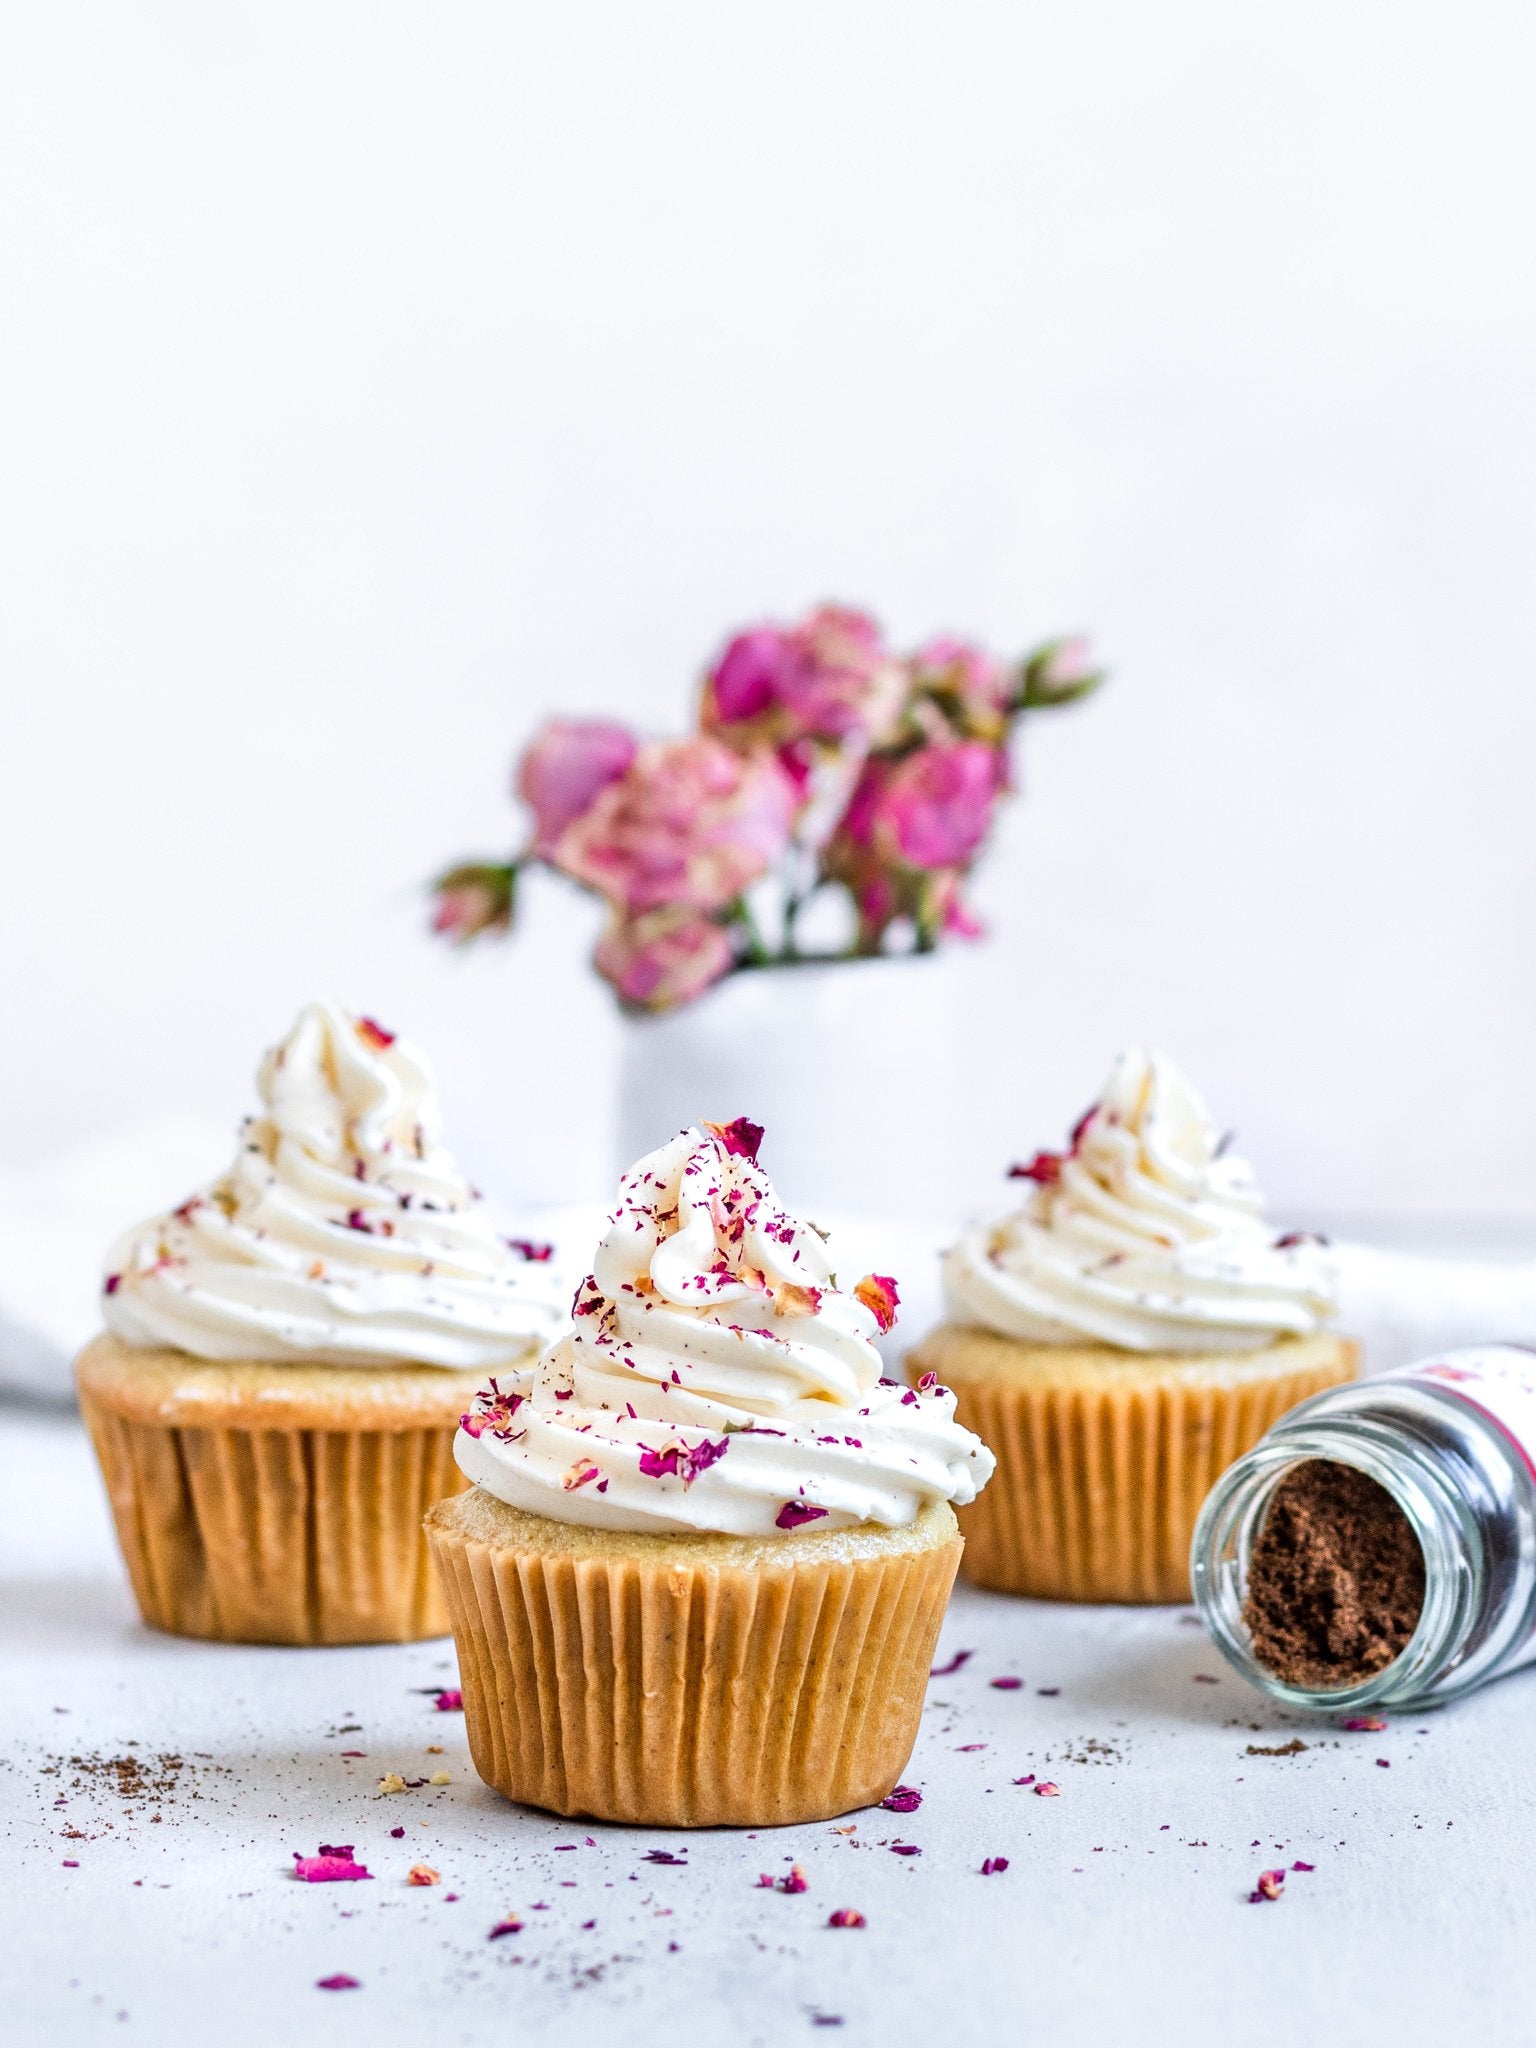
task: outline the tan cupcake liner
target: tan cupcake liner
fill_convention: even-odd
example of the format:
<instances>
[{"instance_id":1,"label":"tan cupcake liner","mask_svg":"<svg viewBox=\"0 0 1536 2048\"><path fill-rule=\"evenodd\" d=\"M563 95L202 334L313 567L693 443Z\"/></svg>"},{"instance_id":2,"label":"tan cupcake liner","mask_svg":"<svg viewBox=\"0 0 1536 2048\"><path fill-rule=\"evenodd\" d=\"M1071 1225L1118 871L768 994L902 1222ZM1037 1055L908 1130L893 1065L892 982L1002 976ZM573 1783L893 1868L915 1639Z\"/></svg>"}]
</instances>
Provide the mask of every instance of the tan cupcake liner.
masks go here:
<instances>
[{"instance_id":1,"label":"tan cupcake liner","mask_svg":"<svg viewBox=\"0 0 1536 2048\"><path fill-rule=\"evenodd\" d=\"M997 1456L997 1473L975 1502L958 1513L965 1544L963 1574L973 1584L1021 1595L1082 1602L1172 1603L1190 1600L1189 1552L1199 1508L1222 1472L1298 1401L1355 1376L1355 1348L1342 1339L1303 1340L1272 1346L1256 1360L1136 1360L1119 1372L1049 1372L1050 1349L949 1327L936 1332L910 1360L909 1371L935 1370L956 1393L958 1419L982 1438ZM988 1347L1036 1352L1043 1369L1021 1376Z\"/></svg>"},{"instance_id":2,"label":"tan cupcake liner","mask_svg":"<svg viewBox=\"0 0 1536 2048\"><path fill-rule=\"evenodd\" d=\"M709 1536L663 1539L575 1531L504 1507L477 1490L434 1509L426 1528L456 1636L470 1747L479 1775L510 1799L565 1814L663 1826L780 1825L830 1817L877 1802L893 1788L910 1757L921 1715L929 1666L962 1546L948 1508L928 1509L912 1531L804 1533L772 1543Z\"/></svg>"},{"instance_id":3,"label":"tan cupcake liner","mask_svg":"<svg viewBox=\"0 0 1536 2048\"><path fill-rule=\"evenodd\" d=\"M294 1645L403 1641L446 1634L449 1617L428 1561L420 1524L428 1505L465 1484L452 1459L454 1424L441 1415L434 1425L390 1428L258 1428L239 1421L216 1427L211 1415L191 1424L130 1411L136 1402L83 1368L79 1376L82 1411L101 1466L125 1563L144 1621L170 1632L204 1639Z\"/></svg>"}]
</instances>

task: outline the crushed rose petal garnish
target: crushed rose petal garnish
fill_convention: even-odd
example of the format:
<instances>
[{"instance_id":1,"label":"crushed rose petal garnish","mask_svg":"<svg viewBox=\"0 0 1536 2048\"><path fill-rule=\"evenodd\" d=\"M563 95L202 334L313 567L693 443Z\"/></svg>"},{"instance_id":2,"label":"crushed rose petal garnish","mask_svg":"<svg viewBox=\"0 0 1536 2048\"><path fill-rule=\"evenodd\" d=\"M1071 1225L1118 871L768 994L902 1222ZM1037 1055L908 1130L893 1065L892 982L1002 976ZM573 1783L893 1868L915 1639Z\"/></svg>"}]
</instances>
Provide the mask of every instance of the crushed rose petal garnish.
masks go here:
<instances>
[{"instance_id":1,"label":"crushed rose petal garnish","mask_svg":"<svg viewBox=\"0 0 1536 2048\"><path fill-rule=\"evenodd\" d=\"M666 1445L660 1451L641 1445L638 1463L640 1474L651 1478L680 1477L685 1489L689 1488L700 1474L727 1454L730 1442L727 1438L713 1443L706 1440L692 1447L679 1442Z\"/></svg>"},{"instance_id":2,"label":"crushed rose petal garnish","mask_svg":"<svg viewBox=\"0 0 1536 2048\"><path fill-rule=\"evenodd\" d=\"M379 1051L385 1050L395 1042L396 1034L389 1031L372 1018L367 1016L360 1016L356 1021L356 1029L359 1037L374 1050Z\"/></svg>"},{"instance_id":3,"label":"crushed rose petal garnish","mask_svg":"<svg viewBox=\"0 0 1536 2048\"><path fill-rule=\"evenodd\" d=\"M827 1923L830 1928L862 1928L867 1924L865 1915L855 1909L844 1908L834 1910L830 1915Z\"/></svg>"},{"instance_id":4,"label":"crushed rose petal garnish","mask_svg":"<svg viewBox=\"0 0 1536 2048\"><path fill-rule=\"evenodd\" d=\"M1341 1724L1343 1730L1351 1732L1382 1732L1389 1726L1387 1720L1383 1717L1375 1715L1360 1715L1347 1718Z\"/></svg>"},{"instance_id":5,"label":"crushed rose petal garnish","mask_svg":"<svg viewBox=\"0 0 1536 2048\"><path fill-rule=\"evenodd\" d=\"M1000 1676L990 1681L991 1688L1007 1691L1022 1689L1023 1682L1021 1678L1013 1676Z\"/></svg>"},{"instance_id":6,"label":"crushed rose petal garnish","mask_svg":"<svg viewBox=\"0 0 1536 2048\"><path fill-rule=\"evenodd\" d=\"M406 1879L408 1885L417 1887L434 1886L441 1881L440 1874L436 1869L423 1863L418 1863L411 1866Z\"/></svg>"},{"instance_id":7,"label":"crushed rose petal garnish","mask_svg":"<svg viewBox=\"0 0 1536 2048\"><path fill-rule=\"evenodd\" d=\"M1034 1790L1038 1796L1054 1797L1060 1796L1061 1790L1060 1785L1052 1781L1041 1781L1035 1785Z\"/></svg>"},{"instance_id":8,"label":"crushed rose petal garnish","mask_svg":"<svg viewBox=\"0 0 1536 2048\"><path fill-rule=\"evenodd\" d=\"M1036 1774L1031 1773L1024 1776L1016 1778L1012 1781L1015 1786L1028 1786L1034 1784Z\"/></svg>"},{"instance_id":9,"label":"crushed rose petal garnish","mask_svg":"<svg viewBox=\"0 0 1536 2048\"><path fill-rule=\"evenodd\" d=\"M1315 1870L1315 1866L1307 1861L1295 1860L1291 1867L1292 1871L1297 1872L1309 1873Z\"/></svg>"},{"instance_id":10,"label":"crushed rose petal garnish","mask_svg":"<svg viewBox=\"0 0 1536 2048\"><path fill-rule=\"evenodd\" d=\"M954 1653L949 1662L941 1666L931 1667L929 1674L930 1678L944 1677L958 1673L976 1653L970 1650L959 1650Z\"/></svg>"},{"instance_id":11,"label":"crushed rose petal garnish","mask_svg":"<svg viewBox=\"0 0 1536 2048\"><path fill-rule=\"evenodd\" d=\"M316 1981L316 1988L332 1991L361 1988L360 1980L346 1973L338 1972Z\"/></svg>"},{"instance_id":12,"label":"crushed rose petal garnish","mask_svg":"<svg viewBox=\"0 0 1536 2048\"><path fill-rule=\"evenodd\" d=\"M790 1500L782 1506L775 1518L776 1527L789 1532L817 1519L823 1518L829 1513L826 1509L801 1500Z\"/></svg>"},{"instance_id":13,"label":"crushed rose petal garnish","mask_svg":"<svg viewBox=\"0 0 1536 2048\"><path fill-rule=\"evenodd\" d=\"M1054 1185L1059 1179L1064 1155L1043 1150L1038 1152L1029 1162L1012 1164L1007 1171L1007 1179L1027 1179L1039 1185Z\"/></svg>"},{"instance_id":14,"label":"crushed rose petal garnish","mask_svg":"<svg viewBox=\"0 0 1536 2048\"><path fill-rule=\"evenodd\" d=\"M993 1874L999 1874L1007 1870L1009 1866L1009 1859L1004 1856L991 1856L984 1859L979 1873L987 1877Z\"/></svg>"},{"instance_id":15,"label":"crushed rose petal garnish","mask_svg":"<svg viewBox=\"0 0 1536 2048\"><path fill-rule=\"evenodd\" d=\"M1255 1890L1249 1894L1249 1903L1278 1900L1282 1895L1286 1872L1282 1869L1277 1868L1260 1872Z\"/></svg>"},{"instance_id":16,"label":"crushed rose petal garnish","mask_svg":"<svg viewBox=\"0 0 1536 2048\"><path fill-rule=\"evenodd\" d=\"M497 1922L489 1932L487 1939L493 1940L522 1931L524 1923L517 1915L509 1913Z\"/></svg>"},{"instance_id":17,"label":"crushed rose petal garnish","mask_svg":"<svg viewBox=\"0 0 1536 2048\"><path fill-rule=\"evenodd\" d=\"M766 1888L789 1894L799 1894L808 1891L808 1885L802 1865L794 1864L788 1873L778 1879L767 1873L760 1874L756 1888Z\"/></svg>"},{"instance_id":18,"label":"crushed rose petal garnish","mask_svg":"<svg viewBox=\"0 0 1536 2048\"><path fill-rule=\"evenodd\" d=\"M884 1809L903 1814L915 1811L922 1804L922 1793L916 1788L904 1785L899 1785L878 1804Z\"/></svg>"},{"instance_id":19,"label":"crushed rose petal garnish","mask_svg":"<svg viewBox=\"0 0 1536 2048\"><path fill-rule=\"evenodd\" d=\"M874 1315L880 1334L887 1334L896 1323L899 1304L897 1284L892 1277L870 1272L855 1285L854 1296Z\"/></svg>"},{"instance_id":20,"label":"crushed rose petal garnish","mask_svg":"<svg viewBox=\"0 0 1536 2048\"><path fill-rule=\"evenodd\" d=\"M315 1856L306 1856L294 1852L295 1878L307 1883L370 1880L373 1874L353 1857L353 1845L322 1845Z\"/></svg>"},{"instance_id":21,"label":"crushed rose petal garnish","mask_svg":"<svg viewBox=\"0 0 1536 2048\"><path fill-rule=\"evenodd\" d=\"M923 1850L917 1845L902 1843L894 1843L888 1845L892 1853L907 1857L921 1855Z\"/></svg>"},{"instance_id":22,"label":"crushed rose petal garnish","mask_svg":"<svg viewBox=\"0 0 1536 2048\"><path fill-rule=\"evenodd\" d=\"M813 1286L784 1282L774 1290L773 1301L774 1312L783 1318L811 1316L819 1311L823 1291Z\"/></svg>"},{"instance_id":23,"label":"crushed rose petal garnish","mask_svg":"<svg viewBox=\"0 0 1536 2048\"><path fill-rule=\"evenodd\" d=\"M755 1163L764 1135L764 1127L742 1115L727 1124L705 1122L702 1128L716 1139L728 1155L742 1157Z\"/></svg>"},{"instance_id":24,"label":"crushed rose petal garnish","mask_svg":"<svg viewBox=\"0 0 1536 2048\"><path fill-rule=\"evenodd\" d=\"M655 1848L645 1853L643 1860L653 1864L676 1866L686 1866L686 1857L664 1849Z\"/></svg>"},{"instance_id":25,"label":"crushed rose petal garnish","mask_svg":"<svg viewBox=\"0 0 1536 2048\"><path fill-rule=\"evenodd\" d=\"M527 1262L536 1263L547 1263L553 1258L554 1244L525 1238L508 1238L503 1241L508 1248Z\"/></svg>"},{"instance_id":26,"label":"crushed rose petal garnish","mask_svg":"<svg viewBox=\"0 0 1536 2048\"><path fill-rule=\"evenodd\" d=\"M436 1695L435 1710L439 1712L454 1712L463 1711L463 1700L461 1688L443 1688Z\"/></svg>"}]
</instances>

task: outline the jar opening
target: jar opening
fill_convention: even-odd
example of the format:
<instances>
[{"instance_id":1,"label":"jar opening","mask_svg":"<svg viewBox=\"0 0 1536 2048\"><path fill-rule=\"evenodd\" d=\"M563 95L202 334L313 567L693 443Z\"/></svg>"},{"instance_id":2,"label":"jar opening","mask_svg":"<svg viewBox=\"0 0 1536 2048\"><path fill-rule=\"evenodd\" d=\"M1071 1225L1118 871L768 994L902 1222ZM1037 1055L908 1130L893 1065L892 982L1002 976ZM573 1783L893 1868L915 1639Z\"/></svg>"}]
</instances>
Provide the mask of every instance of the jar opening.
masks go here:
<instances>
[{"instance_id":1,"label":"jar opening","mask_svg":"<svg viewBox=\"0 0 1536 2048\"><path fill-rule=\"evenodd\" d=\"M1241 1616L1253 1658L1286 1687L1314 1692L1344 1691L1365 1683L1399 1659L1415 1634L1425 1603L1425 1557L1413 1526L1391 1493L1356 1465L1314 1456L1292 1466L1272 1489L1249 1554Z\"/></svg>"}]
</instances>

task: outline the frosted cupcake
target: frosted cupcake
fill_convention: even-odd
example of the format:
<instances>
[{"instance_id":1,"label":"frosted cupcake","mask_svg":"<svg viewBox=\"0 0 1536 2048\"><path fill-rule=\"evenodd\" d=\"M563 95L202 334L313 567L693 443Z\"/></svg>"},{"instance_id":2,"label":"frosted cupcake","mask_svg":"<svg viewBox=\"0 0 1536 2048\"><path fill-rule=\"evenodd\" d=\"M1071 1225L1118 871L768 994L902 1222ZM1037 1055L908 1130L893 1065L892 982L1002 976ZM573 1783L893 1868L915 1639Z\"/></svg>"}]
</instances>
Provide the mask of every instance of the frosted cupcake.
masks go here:
<instances>
[{"instance_id":1,"label":"frosted cupcake","mask_svg":"<svg viewBox=\"0 0 1536 2048\"><path fill-rule=\"evenodd\" d=\"M970 1502L993 1469L989 1451L955 1421L952 1395L934 1383L919 1392L883 1379L873 1339L895 1319L896 1287L879 1275L839 1289L822 1236L784 1211L755 1157L762 1131L744 1121L686 1131L634 1167L574 1307L573 1331L552 1343L532 1370L491 1380L462 1424L455 1454L475 1488L433 1509L427 1530L453 1619L472 1754L482 1777L510 1798L564 1813L664 1825L781 1824L842 1813L889 1793L912 1751L932 1652L962 1547L951 1503Z\"/></svg>"},{"instance_id":2,"label":"frosted cupcake","mask_svg":"<svg viewBox=\"0 0 1536 2048\"><path fill-rule=\"evenodd\" d=\"M420 1529L426 1507L458 1482L451 1451L456 1422L488 1370L525 1363L564 1320L543 1247L504 1243L441 1143L434 1087L420 1053L370 1021L314 1004L259 1069L260 1114L246 1123L232 1168L204 1192L129 1233L110 1253L102 1306L107 1329L78 1358L76 1379L140 1610L153 1626L196 1637L295 1644L407 1640L447 1630Z\"/></svg>"},{"instance_id":3,"label":"frosted cupcake","mask_svg":"<svg viewBox=\"0 0 1536 2048\"><path fill-rule=\"evenodd\" d=\"M1018 1594L1093 1601L1181 1601L1189 1599L1188 1550L1200 1504L1218 1476L1298 1400L1355 1375L1355 1346L1326 1328L1336 1306L1334 1270L1322 1241L1309 1234L1277 1235L1266 1225L1250 1169L1226 1147L1198 1094L1166 1057L1136 1049L1118 1059L1101 1099L1079 1122L1064 1153L1043 1153L1013 1173L1035 1184L1020 1211L967 1232L943 1262L947 1319L907 1361L914 1378L934 1372L955 1388L959 1414L997 1453L999 1480L963 1518L967 1578Z\"/></svg>"}]
</instances>

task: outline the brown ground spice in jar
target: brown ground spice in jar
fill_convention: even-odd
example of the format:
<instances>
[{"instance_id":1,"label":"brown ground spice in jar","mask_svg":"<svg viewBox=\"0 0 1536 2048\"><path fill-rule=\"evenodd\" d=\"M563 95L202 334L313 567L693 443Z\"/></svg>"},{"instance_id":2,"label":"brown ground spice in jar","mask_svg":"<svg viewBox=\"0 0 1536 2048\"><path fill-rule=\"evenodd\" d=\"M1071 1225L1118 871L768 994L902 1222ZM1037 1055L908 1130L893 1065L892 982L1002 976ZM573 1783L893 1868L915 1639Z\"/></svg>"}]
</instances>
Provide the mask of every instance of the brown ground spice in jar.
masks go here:
<instances>
[{"instance_id":1,"label":"brown ground spice in jar","mask_svg":"<svg viewBox=\"0 0 1536 2048\"><path fill-rule=\"evenodd\" d=\"M1315 1691L1343 1688L1363 1681L1392 1662L1406 1646L1420 1618L1425 1588L1423 1551L1401 1509L1384 1488L1352 1466L1314 1458L1300 1463L1276 1486L1250 1557L1243 1616L1255 1658L1286 1684Z\"/></svg>"}]
</instances>

